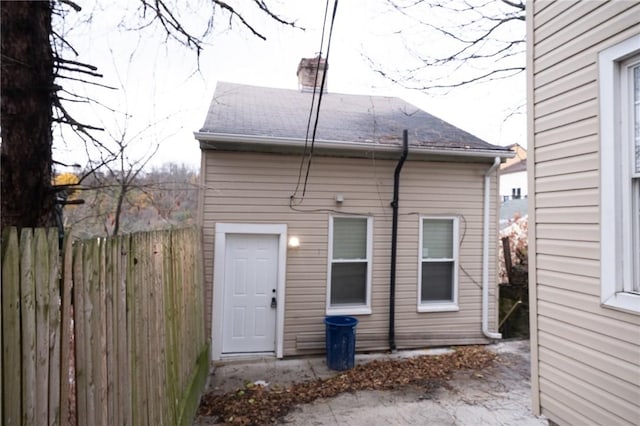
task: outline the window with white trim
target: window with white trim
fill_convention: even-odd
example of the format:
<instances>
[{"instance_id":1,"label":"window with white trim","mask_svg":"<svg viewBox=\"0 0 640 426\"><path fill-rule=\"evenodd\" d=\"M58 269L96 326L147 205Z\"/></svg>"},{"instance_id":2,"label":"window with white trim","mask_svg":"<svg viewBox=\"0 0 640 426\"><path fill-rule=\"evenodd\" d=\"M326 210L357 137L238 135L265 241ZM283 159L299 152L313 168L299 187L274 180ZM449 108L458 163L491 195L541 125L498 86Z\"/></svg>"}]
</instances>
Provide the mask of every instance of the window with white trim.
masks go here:
<instances>
[{"instance_id":1,"label":"window with white trim","mask_svg":"<svg viewBox=\"0 0 640 426\"><path fill-rule=\"evenodd\" d=\"M418 312L447 311L458 311L457 301L458 297L458 237L459 221L457 217L422 217L420 221L418 287Z\"/></svg>"},{"instance_id":2,"label":"window with white trim","mask_svg":"<svg viewBox=\"0 0 640 426\"><path fill-rule=\"evenodd\" d=\"M371 313L370 306L371 282L372 233L373 219L369 217L347 217L331 216L329 223L329 256L327 310L327 314L366 314Z\"/></svg>"},{"instance_id":3,"label":"window with white trim","mask_svg":"<svg viewBox=\"0 0 640 426\"><path fill-rule=\"evenodd\" d=\"M599 53L600 113L601 199L601 299L603 305L628 311L640 312L640 35L636 35Z\"/></svg>"}]
</instances>

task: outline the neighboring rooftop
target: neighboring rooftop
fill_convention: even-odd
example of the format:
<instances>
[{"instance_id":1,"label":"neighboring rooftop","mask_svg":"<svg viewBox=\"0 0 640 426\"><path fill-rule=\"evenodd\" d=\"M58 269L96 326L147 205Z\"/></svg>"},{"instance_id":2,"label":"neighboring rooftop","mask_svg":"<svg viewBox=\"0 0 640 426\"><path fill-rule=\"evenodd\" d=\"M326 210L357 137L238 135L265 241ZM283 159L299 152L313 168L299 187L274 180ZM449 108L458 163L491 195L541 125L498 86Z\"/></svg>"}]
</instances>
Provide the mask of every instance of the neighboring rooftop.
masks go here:
<instances>
[{"instance_id":1,"label":"neighboring rooftop","mask_svg":"<svg viewBox=\"0 0 640 426\"><path fill-rule=\"evenodd\" d=\"M495 151L495 155L509 158L512 154L508 148L490 144L398 98L393 97L323 93L319 121L316 137L317 141L350 142L381 145L401 145L403 129L408 129L410 146L443 149L455 151ZM204 124L197 136L200 140L203 135L232 136L247 136L252 138L305 140L313 93L284 89L261 87L219 81ZM319 94L315 93L316 103ZM312 119L310 134L313 128Z\"/></svg>"},{"instance_id":2,"label":"neighboring rooftop","mask_svg":"<svg viewBox=\"0 0 640 426\"><path fill-rule=\"evenodd\" d=\"M515 153L514 157L506 160L506 162L502 163L500 169L502 174L513 173L517 172L526 171L527 157L527 150L518 144L516 143L507 147Z\"/></svg>"},{"instance_id":3,"label":"neighboring rooftop","mask_svg":"<svg viewBox=\"0 0 640 426\"><path fill-rule=\"evenodd\" d=\"M527 164L526 159L525 159L514 163L512 163L506 166L507 167L501 167L501 175L520 172L526 172L527 170ZM502 164L502 166L505 166L505 164Z\"/></svg>"},{"instance_id":4,"label":"neighboring rooftop","mask_svg":"<svg viewBox=\"0 0 640 426\"><path fill-rule=\"evenodd\" d=\"M516 217L516 215L519 217L523 217L528 215L528 198L521 198L519 199L514 199L508 200L503 202L500 209L500 227L501 229L508 225L510 221Z\"/></svg>"}]
</instances>

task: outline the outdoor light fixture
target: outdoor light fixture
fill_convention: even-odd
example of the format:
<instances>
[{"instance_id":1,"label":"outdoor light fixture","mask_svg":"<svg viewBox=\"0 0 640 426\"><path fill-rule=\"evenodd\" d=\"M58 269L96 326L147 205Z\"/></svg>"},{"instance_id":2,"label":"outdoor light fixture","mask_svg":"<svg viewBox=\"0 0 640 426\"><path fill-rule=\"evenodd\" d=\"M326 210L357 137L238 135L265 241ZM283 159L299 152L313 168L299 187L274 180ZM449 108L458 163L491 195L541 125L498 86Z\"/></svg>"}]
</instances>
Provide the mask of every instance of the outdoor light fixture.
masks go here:
<instances>
[{"instance_id":1,"label":"outdoor light fixture","mask_svg":"<svg viewBox=\"0 0 640 426\"><path fill-rule=\"evenodd\" d=\"M291 236L288 241L288 247L291 248L298 248L300 245L300 241L298 237L296 236Z\"/></svg>"},{"instance_id":2,"label":"outdoor light fixture","mask_svg":"<svg viewBox=\"0 0 640 426\"><path fill-rule=\"evenodd\" d=\"M344 195L342 193L338 193L337 195L336 193L335 199L336 203L340 204L344 202Z\"/></svg>"}]
</instances>

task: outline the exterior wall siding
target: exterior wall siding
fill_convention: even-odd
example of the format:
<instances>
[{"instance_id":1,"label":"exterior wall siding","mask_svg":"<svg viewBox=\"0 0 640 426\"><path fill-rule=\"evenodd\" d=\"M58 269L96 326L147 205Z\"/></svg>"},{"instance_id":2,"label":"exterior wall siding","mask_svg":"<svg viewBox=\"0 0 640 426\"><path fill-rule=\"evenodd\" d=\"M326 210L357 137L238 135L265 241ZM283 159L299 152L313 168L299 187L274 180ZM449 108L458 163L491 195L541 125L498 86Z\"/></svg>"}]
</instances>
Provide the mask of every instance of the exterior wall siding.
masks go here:
<instances>
[{"instance_id":1,"label":"exterior wall siding","mask_svg":"<svg viewBox=\"0 0 640 426\"><path fill-rule=\"evenodd\" d=\"M598 72L597 52L640 32L640 3L633 1L534 1L527 4L528 38L528 89L530 236L530 300L537 302L531 308L533 409L559 424L640 424L640 315L601 307L600 300L600 192L600 180Z\"/></svg>"},{"instance_id":2,"label":"exterior wall siding","mask_svg":"<svg viewBox=\"0 0 640 426\"><path fill-rule=\"evenodd\" d=\"M289 207L289 200L296 187L301 159L299 155L290 155L204 150L203 154L204 194L201 214L203 227L207 315L211 319L213 280L214 239L216 223L286 223L289 235L300 237L301 247L287 251L284 335L284 356L324 352L324 325L327 285L328 245L328 223L331 212L366 214L373 216L372 315L358 315L357 350L388 349L389 276L391 241L393 175L396 161L358 158L314 157L304 202L293 209ZM482 212L483 176L491 164L426 162L407 160L401 173L396 304L396 342L399 348L446 344L487 343L481 331ZM417 312L419 220L421 215L456 215L460 217L460 263L458 312ZM496 258L490 249L490 329L496 329ZM492 232L490 247L496 247L497 205L496 178L494 174L491 196L495 201L491 214ZM344 201L340 207L334 200L337 193L344 194Z\"/></svg>"}]
</instances>

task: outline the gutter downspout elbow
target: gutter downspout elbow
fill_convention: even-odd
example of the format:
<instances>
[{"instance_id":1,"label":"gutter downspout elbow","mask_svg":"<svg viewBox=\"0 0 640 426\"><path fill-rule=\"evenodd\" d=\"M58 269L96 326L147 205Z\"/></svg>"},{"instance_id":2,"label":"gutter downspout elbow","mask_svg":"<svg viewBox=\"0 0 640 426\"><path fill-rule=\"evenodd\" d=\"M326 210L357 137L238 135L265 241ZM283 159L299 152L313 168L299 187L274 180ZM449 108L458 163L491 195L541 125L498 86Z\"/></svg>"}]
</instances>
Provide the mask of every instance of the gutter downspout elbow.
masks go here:
<instances>
[{"instance_id":1,"label":"gutter downspout elbow","mask_svg":"<svg viewBox=\"0 0 640 426\"><path fill-rule=\"evenodd\" d=\"M396 278L397 245L398 223L399 193L400 173L404 163L408 155L408 130L403 130L403 150L394 172L394 187L393 198L391 205L393 214L392 219L392 232L391 249L390 272L389 316L389 335L388 333L389 348L392 352L396 350L395 333L395 300Z\"/></svg>"},{"instance_id":2,"label":"gutter downspout elbow","mask_svg":"<svg viewBox=\"0 0 640 426\"><path fill-rule=\"evenodd\" d=\"M501 157L495 157L493 165L485 172L484 177L483 233L482 262L482 332L488 339L502 339L501 333L493 332L489 331L488 321L489 299L489 232L490 210L491 175L499 166L501 162Z\"/></svg>"}]
</instances>

